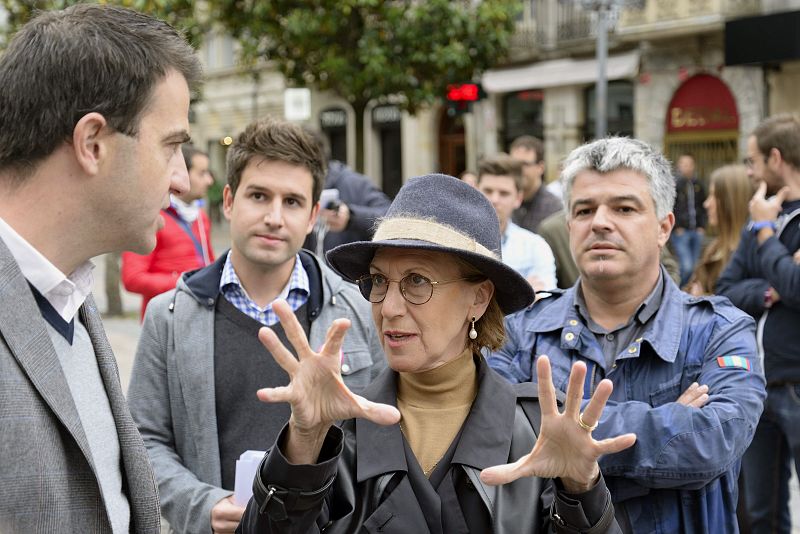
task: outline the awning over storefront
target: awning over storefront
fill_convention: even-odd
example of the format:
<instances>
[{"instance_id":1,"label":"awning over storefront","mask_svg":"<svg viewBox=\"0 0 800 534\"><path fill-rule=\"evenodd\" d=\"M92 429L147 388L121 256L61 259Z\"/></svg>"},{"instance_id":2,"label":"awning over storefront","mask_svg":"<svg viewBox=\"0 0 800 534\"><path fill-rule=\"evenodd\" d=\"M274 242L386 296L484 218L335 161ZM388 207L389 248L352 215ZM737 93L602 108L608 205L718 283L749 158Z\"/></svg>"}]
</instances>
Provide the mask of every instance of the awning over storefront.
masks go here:
<instances>
[{"instance_id":1,"label":"awning over storefront","mask_svg":"<svg viewBox=\"0 0 800 534\"><path fill-rule=\"evenodd\" d=\"M559 59L535 63L516 68L491 70L485 72L482 78L483 89L491 93L504 93L536 88L536 89L570 85L590 84L596 81L598 68L596 59ZM630 78L638 74L639 60L639 51L633 51L627 53L609 56L607 62L607 79L612 80Z\"/></svg>"}]
</instances>

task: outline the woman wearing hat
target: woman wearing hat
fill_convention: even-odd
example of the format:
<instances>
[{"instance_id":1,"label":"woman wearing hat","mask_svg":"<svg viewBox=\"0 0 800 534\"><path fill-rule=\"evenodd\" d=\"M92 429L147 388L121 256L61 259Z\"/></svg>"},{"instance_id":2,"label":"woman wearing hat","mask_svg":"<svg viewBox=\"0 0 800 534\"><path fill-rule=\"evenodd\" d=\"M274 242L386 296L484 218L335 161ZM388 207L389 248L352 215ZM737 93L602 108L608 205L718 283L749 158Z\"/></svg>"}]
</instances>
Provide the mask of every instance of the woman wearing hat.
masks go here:
<instances>
[{"instance_id":1,"label":"woman wearing hat","mask_svg":"<svg viewBox=\"0 0 800 534\"><path fill-rule=\"evenodd\" d=\"M370 241L342 245L328 252L329 263L345 277L356 282L370 303L389 366L359 397L348 390L340 378L339 349L350 321L341 318L332 325L325 344L317 353L309 347L302 330L287 305L273 305L298 355L296 359L267 327L261 330L260 338L291 378L287 386L259 391L262 402L290 402L292 415L254 478L254 493L238 531L247 533L471 533L598 532L617 531L611 501L597 463L599 456L631 447L636 437L630 434L599 442L590 437L611 392L611 382L604 380L580 413L585 366L574 365L562 413L558 410L547 357L537 359L539 386L527 383L515 390L486 366L480 351L496 348L503 342L503 315L522 309L534 300L532 290L526 280L501 262L499 224L493 208L480 192L453 177L430 175L413 179L403 187Z\"/></svg>"}]
</instances>

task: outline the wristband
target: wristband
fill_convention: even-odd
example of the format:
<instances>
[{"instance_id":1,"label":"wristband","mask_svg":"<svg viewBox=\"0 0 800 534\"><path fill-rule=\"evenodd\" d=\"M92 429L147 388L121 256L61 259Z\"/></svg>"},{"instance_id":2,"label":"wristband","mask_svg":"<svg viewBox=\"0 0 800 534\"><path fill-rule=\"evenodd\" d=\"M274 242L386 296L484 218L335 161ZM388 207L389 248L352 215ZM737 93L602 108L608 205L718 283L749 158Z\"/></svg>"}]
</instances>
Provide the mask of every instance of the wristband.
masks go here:
<instances>
[{"instance_id":1,"label":"wristband","mask_svg":"<svg viewBox=\"0 0 800 534\"><path fill-rule=\"evenodd\" d=\"M748 227L749 231L754 234L756 234L762 229L766 228L770 228L774 233L777 229L776 224L772 221L759 221L757 222L751 222Z\"/></svg>"}]
</instances>

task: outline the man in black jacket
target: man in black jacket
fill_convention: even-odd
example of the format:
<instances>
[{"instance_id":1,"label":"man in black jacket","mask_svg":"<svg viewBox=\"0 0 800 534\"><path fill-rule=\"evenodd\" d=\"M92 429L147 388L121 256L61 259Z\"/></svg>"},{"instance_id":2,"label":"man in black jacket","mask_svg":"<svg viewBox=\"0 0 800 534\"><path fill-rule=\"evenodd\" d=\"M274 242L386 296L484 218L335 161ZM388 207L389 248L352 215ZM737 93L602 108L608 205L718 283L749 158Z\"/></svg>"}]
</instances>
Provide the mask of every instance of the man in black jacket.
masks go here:
<instances>
[{"instance_id":1,"label":"man in black jacket","mask_svg":"<svg viewBox=\"0 0 800 534\"><path fill-rule=\"evenodd\" d=\"M319 217L313 231L307 237L303 246L323 259L325 252L339 245L356 241L371 240L373 226L376 220L384 215L392 201L366 176L357 172L340 161L330 159L330 148L326 138L319 132L307 129L328 159L328 170L325 180L324 189L337 191L338 200L321 203Z\"/></svg>"},{"instance_id":2,"label":"man in black jacket","mask_svg":"<svg viewBox=\"0 0 800 534\"><path fill-rule=\"evenodd\" d=\"M796 471L800 471L800 411L797 406L800 393L800 360L798 354L800 339L800 270L792 256L800 247L800 121L796 117L783 115L770 118L761 123L748 140L746 162L750 176L761 182L750 203L751 222L743 232L739 247L718 281L716 290L758 321L757 339L767 381L767 401L751 445L743 458L743 471L747 509L753 532L790 531L791 522L788 504L789 497L790 459L794 457Z\"/></svg>"},{"instance_id":3,"label":"man in black jacket","mask_svg":"<svg viewBox=\"0 0 800 534\"><path fill-rule=\"evenodd\" d=\"M695 161L693 155L684 152L677 160L676 189L676 200L674 209L675 219L675 226L670 238L672 248L679 261L681 278L681 286L685 285L693 273L694 267L702 251L707 216L703 204L706 197L705 187L697 175Z\"/></svg>"}]
</instances>

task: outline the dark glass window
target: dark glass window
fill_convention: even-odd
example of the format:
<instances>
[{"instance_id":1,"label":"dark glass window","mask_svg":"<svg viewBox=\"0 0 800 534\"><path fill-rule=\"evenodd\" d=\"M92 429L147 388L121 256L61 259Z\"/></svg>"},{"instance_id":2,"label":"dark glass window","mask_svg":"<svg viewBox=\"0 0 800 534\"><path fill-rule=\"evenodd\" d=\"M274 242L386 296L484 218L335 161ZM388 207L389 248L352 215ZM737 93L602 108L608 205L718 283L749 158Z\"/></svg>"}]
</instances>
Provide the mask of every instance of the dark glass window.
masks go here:
<instances>
[{"instance_id":1,"label":"dark glass window","mask_svg":"<svg viewBox=\"0 0 800 534\"><path fill-rule=\"evenodd\" d=\"M347 162L347 111L341 108L329 108L320 112L320 128L327 137L330 145L331 158L343 162Z\"/></svg>"},{"instance_id":2,"label":"dark glass window","mask_svg":"<svg viewBox=\"0 0 800 534\"><path fill-rule=\"evenodd\" d=\"M544 130L543 119L543 90L527 90L505 95L503 102L503 119L504 129L502 135L503 146L507 149L513 140L522 135L531 135L543 139Z\"/></svg>"},{"instance_id":3,"label":"dark glass window","mask_svg":"<svg viewBox=\"0 0 800 534\"><path fill-rule=\"evenodd\" d=\"M608 100L607 108L608 114L607 121L608 135L634 136L633 108L634 104L634 88L632 82L623 80L609 81L607 94ZM584 141L594 140L596 111L596 86L591 86L585 90L586 121L584 131Z\"/></svg>"}]
</instances>

